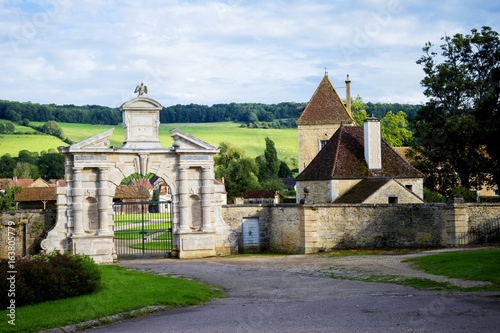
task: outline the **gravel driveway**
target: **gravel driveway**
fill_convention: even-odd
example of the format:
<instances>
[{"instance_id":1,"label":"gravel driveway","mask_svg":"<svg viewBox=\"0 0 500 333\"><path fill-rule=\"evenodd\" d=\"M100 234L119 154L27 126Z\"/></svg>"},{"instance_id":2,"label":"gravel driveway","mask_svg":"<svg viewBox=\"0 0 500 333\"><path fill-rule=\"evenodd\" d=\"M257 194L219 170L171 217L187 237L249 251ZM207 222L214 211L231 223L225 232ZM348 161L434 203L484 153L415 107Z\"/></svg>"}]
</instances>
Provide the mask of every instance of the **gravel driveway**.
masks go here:
<instances>
[{"instance_id":1,"label":"gravel driveway","mask_svg":"<svg viewBox=\"0 0 500 333\"><path fill-rule=\"evenodd\" d=\"M394 275L422 277L468 286L475 283L433 276L412 269L407 265L399 262L403 259L444 251L440 250L402 255L382 255L331 257L319 254L314 255L233 257L186 260L169 259L122 261L119 265L130 268L186 278L214 284L224 288L225 297L214 299L205 305L165 311L95 329L106 332L358 332L496 332L500 326L500 305L497 293L483 293L475 294L420 290L391 283L377 283L326 277L325 272L336 272L340 275L358 278L368 274Z\"/></svg>"}]
</instances>

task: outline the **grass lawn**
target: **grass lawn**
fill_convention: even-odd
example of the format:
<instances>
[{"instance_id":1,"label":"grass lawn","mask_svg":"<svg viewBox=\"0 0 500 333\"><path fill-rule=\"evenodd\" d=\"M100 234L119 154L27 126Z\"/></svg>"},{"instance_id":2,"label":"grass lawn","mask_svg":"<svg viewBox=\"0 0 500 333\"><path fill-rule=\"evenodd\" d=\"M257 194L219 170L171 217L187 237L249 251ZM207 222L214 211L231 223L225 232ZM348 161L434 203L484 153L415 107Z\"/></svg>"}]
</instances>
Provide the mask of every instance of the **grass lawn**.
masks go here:
<instances>
[{"instance_id":1,"label":"grass lawn","mask_svg":"<svg viewBox=\"0 0 500 333\"><path fill-rule=\"evenodd\" d=\"M184 123L160 124L159 137L163 146L168 148L172 145L172 141L168 131L173 128L178 128L213 145L218 146L223 141L228 141L245 150L248 157L255 157L263 153L265 149L265 138L268 137L274 141L279 158L290 157L298 157L298 134L297 129L256 129L240 128L240 123L228 122L219 122L217 123ZM124 131L121 124L113 126L107 125L75 124L73 123L59 123L63 131L64 137L68 137L74 141L79 141L91 136L102 132L111 128L115 128L113 134L110 138L110 144L121 148L124 138ZM67 144L62 142L45 146L44 150ZM35 125L39 126L45 124L42 122L31 122ZM34 151L29 145L19 149L30 149ZM17 152L11 153L13 156L17 156Z\"/></svg>"},{"instance_id":2,"label":"grass lawn","mask_svg":"<svg viewBox=\"0 0 500 333\"><path fill-rule=\"evenodd\" d=\"M102 273L102 285L100 289L92 294L67 299L48 302L16 308L16 326L7 324L7 310L0 311L0 315L3 319L0 325L0 332L30 332L78 323L136 309L143 307L157 305L166 305L174 307L182 307L201 303L215 297L221 297L220 291L214 291L207 287L191 281L135 272L113 265L100 266Z\"/></svg>"},{"instance_id":3,"label":"grass lawn","mask_svg":"<svg viewBox=\"0 0 500 333\"><path fill-rule=\"evenodd\" d=\"M142 214L122 214L118 215L114 215L114 225L118 225L134 223L141 223L142 221ZM145 213L144 216L144 220L147 221L154 219L160 219L164 220L166 219L170 219L170 213Z\"/></svg>"},{"instance_id":4,"label":"grass lawn","mask_svg":"<svg viewBox=\"0 0 500 333\"><path fill-rule=\"evenodd\" d=\"M144 245L145 250L170 250L171 248L171 242L169 241L160 241L156 242L145 242ZM136 249L142 249L142 243L138 243L140 244L133 244L129 247Z\"/></svg>"},{"instance_id":5,"label":"grass lawn","mask_svg":"<svg viewBox=\"0 0 500 333\"><path fill-rule=\"evenodd\" d=\"M431 274L442 275L453 278L457 278L470 280L487 281L491 282L496 285L496 289L500 290L500 250L488 250L486 251L477 251L463 252L447 253L432 255L405 260L405 262L411 262L415 264L415 267Z\"/></svg>"},{"instance_id":6,"label":"grass lawn","mask_svg":"<svg viewBox=\"0 0 500 333\"><path fill-rule=\"evenodd\" d=\"M142 226L135 227L131 228L116 230L114 232L114 239L139 239L143 237L146 237L154 233L160 232L165 230L170 227L170 223L163 222L161 223L145 225L144 230L145 234L141 234L142 230Z\"/></svg>"}]
</instances>

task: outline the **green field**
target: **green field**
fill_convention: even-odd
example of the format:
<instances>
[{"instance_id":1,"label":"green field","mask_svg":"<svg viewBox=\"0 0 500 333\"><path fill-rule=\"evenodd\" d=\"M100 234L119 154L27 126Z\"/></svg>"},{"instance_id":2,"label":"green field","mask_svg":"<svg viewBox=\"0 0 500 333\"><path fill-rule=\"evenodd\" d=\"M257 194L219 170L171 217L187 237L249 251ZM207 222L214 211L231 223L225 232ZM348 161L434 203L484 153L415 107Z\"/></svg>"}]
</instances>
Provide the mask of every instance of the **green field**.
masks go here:
<instances>
[{"instance_id":1,"label":"green field","mask_svg":"<svg viewBox=\"0 0 500 333\"><path fill-rule=\"evenodd\" d=\"M298 157L298 137L296 129L256 129L240 128L240 123L226 122L218 123L190 123L160 124L159 137L164 147L171 147L172 141L168 131L173 128L178 128L215 146L219 146L222 141L227 141L244 149L248 157L255 157L263 153L265 148L265 138L269 136L274 142L280 159ZM59 139L43 135L1 135L0 140L0 155L9 153L14 157L18 156L19 151L25 149L38 152L49 149L67 145ZM121 124L114 126L66 123L59 123L63 131L63 135L74 141L79 141L114 127L115 129L110 139L110 144L121 148L124 138L124 132ZM16 125L16 131L30 130L30 128ZM43 126L44 122L32 122L33 125Z\"/></svg>"},{"instance_id":2,"label":"green field","mask_svg":"<svg viewBox=\"0 0 500 333\"><path fill-rule=\"evenodd\" d=\"M36 135L0 134L0 156L9 153L13 157L17 157L20 150L28 150L34 152L40 152L44 150L46 151L51 148L56 148L60 146L68 145L56 137L45 135Z\"/></svg>"}]
</instances>

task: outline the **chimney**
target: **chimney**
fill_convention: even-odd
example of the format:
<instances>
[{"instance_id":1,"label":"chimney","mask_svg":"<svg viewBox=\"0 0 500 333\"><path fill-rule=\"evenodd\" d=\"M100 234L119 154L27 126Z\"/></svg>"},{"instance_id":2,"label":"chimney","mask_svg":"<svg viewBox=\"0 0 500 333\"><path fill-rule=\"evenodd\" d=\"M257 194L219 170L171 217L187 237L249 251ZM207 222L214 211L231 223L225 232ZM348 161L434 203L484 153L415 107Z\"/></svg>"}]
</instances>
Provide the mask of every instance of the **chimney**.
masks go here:
<instances>
[{"instance_id":1,"label":"chimney","mask_svg":"<svg viewBox=\"0 0 500 333\"><path fill-rule=\"evenodd\" d=\"M345 82L346 84L346 106L349 113L351 116L351 106L350 89L350 84L351 82L349 78L349 74L347 74L347 78Z\"/></svg>"},{"instance_id":2,"label":"chimney","mask_svg":"<svg viewBox=\"0 0 500 333\"><path fill-rule=\"evenodd\" d=\"M380 120L375 117L371 113L370 117L364 120L364 152L365 160L370 170L375 169L382 169L381 154L381 143L380 124Z\"/></svg>"}]
</instances>

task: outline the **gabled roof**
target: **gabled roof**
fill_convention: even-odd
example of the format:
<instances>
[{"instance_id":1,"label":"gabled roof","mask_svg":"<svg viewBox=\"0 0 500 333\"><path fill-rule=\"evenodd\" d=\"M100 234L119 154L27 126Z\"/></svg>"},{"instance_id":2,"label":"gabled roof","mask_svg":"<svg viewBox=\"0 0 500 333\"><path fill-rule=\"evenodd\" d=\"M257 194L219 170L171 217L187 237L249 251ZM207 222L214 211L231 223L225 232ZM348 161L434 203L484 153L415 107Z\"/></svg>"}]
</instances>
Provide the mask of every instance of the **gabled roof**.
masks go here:
<instances>
[{"instance_id":1,"label":"gabled roof","mask_svg":"<svg viewBox=\"0 0 500 333\"><path fill-rule=\"evenodd\" d=\"M359 178L390 177L388 178L424 178L423 174L411 165L404 159L382 138L381 143L382 169L378 170L369 170L364 159L364 129L360 126L341 126L324 147L316 156L301 174L295 180L315 180L326 179Z\"/></svg>"},{"instance_id":2,"label":"gabled roof","mask_svg":"<svg viewBox=\"0 0 500 333\"><path fill-rule=\"evenodd\" d=\"M32 182L32 184L28 186L30 187L51 187L51 185L47 182L41 178L38 178L36 181Z\"/></svg>"},{"instance_id":3,"label":"gabled roof","mask_svg":"<svg viewBox=\"0 0 500 333\"><path fill-rule=\"evenodd\" d=\"M340 204L352 204L363 203L383 187L390 182L397 184L402 190L406 191L409 195L413 196L419 200L419 201L424 202L421 198L397 181L391 178L372 178L370 179L364 179L350 189L337 199L333 203Z\"/></svg>"},{"instance_id":4,"label":"gabled roof","mask_svg":"<svg viewBox=\"0 0 500 333\"><path fill-rule=\"evenodd\" d=\"M354 122L347 109L331 83L327 75L325 75L306 107L297 121L297 124L314 122L331 123L347 122L349 123Z\"/></svg>"},{"instance_id":5,"label":"gabled roof","mask_svg":"<svg viewBox=\"0 0 500 333\"><path fill-rule=\"evenodd\" d=\"M372 179L364 179L357 184L337 199L334 203L362 203L372 195L384 185L390 181L390 178L376 178Z\"/></svg>"},{"instance_id":6,"label":"gabled roof","mask_svg":"<svg viewBox=\"0 0 500 333\"><path fill-rule=\"evenodd\" d=\"M29 187L32 183L33 185L33 180L31 179L17 179L3 178L5 179L0 179L0 188L2 188L2 189L7 186L14 187Z\"/></svg>"},{"instance_id":7,"label":"gabled roof","mask_svg":"<svg viewBox=\"0 0 500 333\"><path fill-rule=\"evenodd\" d=\"M26 187L28 188L23 188L19 190L14 193L14 199L16 202L29 201L56 201L57 199L56 191L55 187Z\"/></svg>"}]
</instances>

